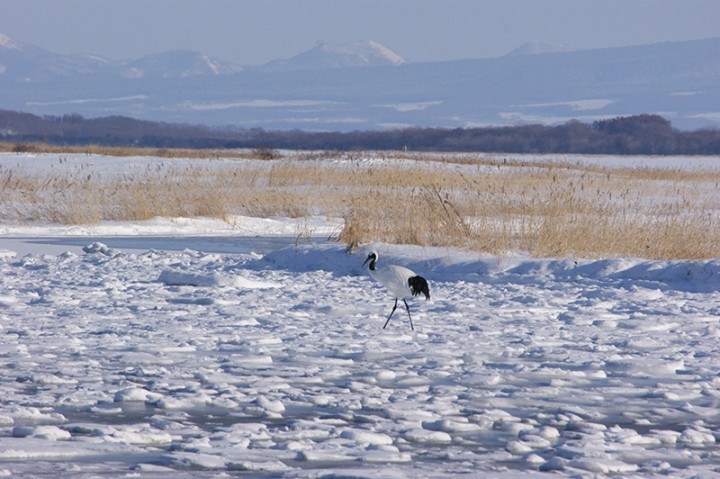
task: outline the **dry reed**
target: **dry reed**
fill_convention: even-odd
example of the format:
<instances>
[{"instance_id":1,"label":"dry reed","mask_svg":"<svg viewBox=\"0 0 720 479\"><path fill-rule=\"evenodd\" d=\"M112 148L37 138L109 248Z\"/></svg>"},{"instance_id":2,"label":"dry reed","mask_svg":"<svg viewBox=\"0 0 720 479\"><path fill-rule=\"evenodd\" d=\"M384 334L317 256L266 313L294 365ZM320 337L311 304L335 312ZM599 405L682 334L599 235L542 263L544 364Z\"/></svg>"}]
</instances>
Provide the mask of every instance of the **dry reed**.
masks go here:
<instances>
[{"instance_id":1,"label":"dry reed","mask_svg":"<svg viewBox=\"0 0 720 479\"><path fill-rule=\"evenodd\" d=\"M631 256L659 259L720 257L720 172L655 169L610 169L576 164L505 162L479 157L472 159L452 156L396 161L365 161L360 154L349 157L333 156L337 161L312 161L310 154L301 159L260 162L188 162L121 175L88 173L82 169L39 178L20 169L0 169L0 219L79 224L110 220L139 221L159 216L176 217L204 216L226 218L233 215L305 217L316 214L345 218L345 225L338 239L352 246L369 241L459 247L498 254L520 249L539 257L556 256L600 257Z\"/></svg>"}]
</instances>

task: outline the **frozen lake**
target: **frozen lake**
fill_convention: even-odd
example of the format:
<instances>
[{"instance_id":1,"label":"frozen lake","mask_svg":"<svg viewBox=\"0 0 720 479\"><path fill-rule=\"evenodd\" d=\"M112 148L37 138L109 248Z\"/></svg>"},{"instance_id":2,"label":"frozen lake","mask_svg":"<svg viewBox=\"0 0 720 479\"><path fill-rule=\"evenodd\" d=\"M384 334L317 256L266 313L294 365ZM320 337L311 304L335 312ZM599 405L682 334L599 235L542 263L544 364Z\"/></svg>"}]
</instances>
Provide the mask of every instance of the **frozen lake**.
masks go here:
<instances>
[{"instance_id":1,"label":"frozen lake","mask_svg":"<svg viewBox=\"0 0 720 479\"><path fill-rule=\"evenodd\" d=\"M57 255L68 251L77 254L82 254L83 247L94 242L100 242L111 248L124 252L144 252L152 249L174 251L182 251L186 249L215 253L246 254L253 252L260 254L291 246L297 242L297 238L292 236L197 236L105 236L0 236L0 249L7 249L15 252L20 256L32 253L52 254ZM328 241L323 238L319 237L310 239L315 243L322 243Z\"/></svg>"},{"instance_id":2,"label":"frozen lake","mask_svg":"<svg viewBox=\"0 0 720 479\"><path fill-rule=\"evenodd\" d=\"M592 261L481 257L453 250L376 244L383 260L409 266L430 280L431 301L411 300L415 332L400 308L386 330L381 329L393 299L360 268L367 250L348 255L340 245L303 245L257 254L244 254L235 238L201 239L190 249L187 238L167 238L166 249L156 249L157 238L121 239L104 247L97 244L81 253L0 255L0 475L12 477L217 477L469 477L591 477L620 474L708 478L720 471L720 429L718 364L720 360L720 261L662 262L625 259ZM31 247L81 248L84 238L38 239Z\"/></svg>"}]
</instances>

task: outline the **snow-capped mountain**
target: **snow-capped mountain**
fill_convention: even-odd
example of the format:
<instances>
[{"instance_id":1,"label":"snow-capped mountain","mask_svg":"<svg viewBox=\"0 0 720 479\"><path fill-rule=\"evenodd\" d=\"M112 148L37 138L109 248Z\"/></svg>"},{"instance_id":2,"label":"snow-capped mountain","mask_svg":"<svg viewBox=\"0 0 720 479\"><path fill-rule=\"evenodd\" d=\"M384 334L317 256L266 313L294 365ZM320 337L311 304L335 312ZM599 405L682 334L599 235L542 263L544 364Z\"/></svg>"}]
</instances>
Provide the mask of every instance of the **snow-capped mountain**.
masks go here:
<instances>
[{"instance_id":1,"label":"snow-capped mountain","mask_svg":"<svg viewBox=\"0 0 720 479\"><path fill-rule=\"evenodd\" d=\"M0 48L12 50L16 50L20 49L20 45L16 42L10 38L5 35L0 33Z\"/></svg>"},{"instance_id":2,"label":"snow-capped mountain","mask_svg":"<svg viewBox=\"0 0 720 479\"><path fill-rule=\"evenodd\" d=\"M20 82L35 82L46 81L58 76L65 77L79 74L86 75L103 74L127 79L148 78L175 78L206 75L223 75L236 73L242 70L241 66L227 62L220 61L198 52L188 51L174 51L149 55L134 60L124 61L111 61L95 55L67 55L55 53L38 47L18 42L0 33L0 78Z\"/></svg>"},{"instance_id":3,"label":"snow-capped mountain","mask_svg":"<svg viewBox=\"0 0 720 479\"><path fill-rule=\"evenodd\" d=\"M110 62L102 57L87 55L68 55L58 54L35 46L18 42L0 33L0 79L10 80L23 83L47 80L59 76L65 76L78 74L97 73L108 67Z\"/></svg>"},{"instance_id":4,"label":"snow-capped mountain","mask_svg":"<svg viewBox=\"0 0 720 479\"><path fill-rule=\"evenodd\" d=\"M243 70L241 66L211 58L199 52L180 50L145 56L139 59L119 65L119 69L122 75L127 78L140 78L144 77L155 78L170 78L209 75L222 75L236 73Z\"/></svg>"},{"instance_id":5,"label":"snow-capped mountain","mask_svg":"<svg viewBox=\"0 0 720 479\"><path fill-rule=\"evenodd\" d=\"M357 67L397 66L407 63L402 57L390 49L374 41L360 41L345 45L333 45L321 43L309 50L288 59L272 61L258 68L263 71L318 70Z\"/></svg>"},{"instance_id":6,"label":"snow-capped mountain","mask_svg":"<svg viewBox=\"0 0 720 479\"><path fill-rule=\"evenodd\" d=\"M563 53L573 51L568 47L559 43L545 42L528 42L510 52L505 56L510 56L533 55L555 53Z\"/></svg>"}]
</instances>

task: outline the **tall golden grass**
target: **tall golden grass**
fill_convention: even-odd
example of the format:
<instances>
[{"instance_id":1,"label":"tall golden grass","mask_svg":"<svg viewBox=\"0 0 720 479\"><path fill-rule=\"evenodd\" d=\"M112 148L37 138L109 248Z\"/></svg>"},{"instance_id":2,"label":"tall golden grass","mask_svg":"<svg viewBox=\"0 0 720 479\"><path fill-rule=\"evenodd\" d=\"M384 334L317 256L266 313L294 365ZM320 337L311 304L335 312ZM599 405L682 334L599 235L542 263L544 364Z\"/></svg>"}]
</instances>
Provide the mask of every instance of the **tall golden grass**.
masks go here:
<instances>
[{"instance_id":1,"label":"tall golden grass","mask_svg":"<svg viewBox=\"0 0 720 479\"><path fill-rule=\"evenodd\" d=\"M175 217L287 216L301 218L316 214L345 218L339 239L352 247L370 241L460 247L500 255L513 250L522 250L539 257L573 256L582 257L632 256L659 259L691 259L720 257L720 170L696 171L643 168L612 169L571 163L500 161L491 158L454 156L410 157L400 160L362 161L362 155L333 155L333 161L312 161L317 155L306 154L300 158L259 162L236 161L228 162L195 161L152 167L122 175L91 173L81 169L37 177L18 168L0 170L0 214L4 219L74 224L94 223L105 220L140 221L158 216Z\"/></svg>"}]
</instances>

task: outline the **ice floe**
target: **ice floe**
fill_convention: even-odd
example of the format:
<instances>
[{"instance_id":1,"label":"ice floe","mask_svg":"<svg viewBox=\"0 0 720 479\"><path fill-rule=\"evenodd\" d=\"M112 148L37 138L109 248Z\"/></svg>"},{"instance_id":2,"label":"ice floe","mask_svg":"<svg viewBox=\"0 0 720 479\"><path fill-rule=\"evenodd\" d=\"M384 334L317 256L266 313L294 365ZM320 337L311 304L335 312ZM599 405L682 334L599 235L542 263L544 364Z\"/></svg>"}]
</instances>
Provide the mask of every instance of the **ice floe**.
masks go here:
<instances>
[{"instance_id":1,"label":"ice floe","mask_svg":"<svg viewBox=\"0 0 720 479\"><path fill-rule=\"evenodd\" d=\"M720 470L718 457L720 380L720 260L686 261L531 259L520 255L498 258L445 249L372 244L352 253L335 244L302 244L261 255L154 249L130 253L93 242L80 254L0 255L0 386L0 476L175 476L183 478L241 474L275 477L564 477L633 476L711 477ZM430 281L433 300L414 303L414 332L402 321L383 329L388 300L360 267L368 249L379 250L389 261L411 267Z\"/></svg>"}]
</instances>

